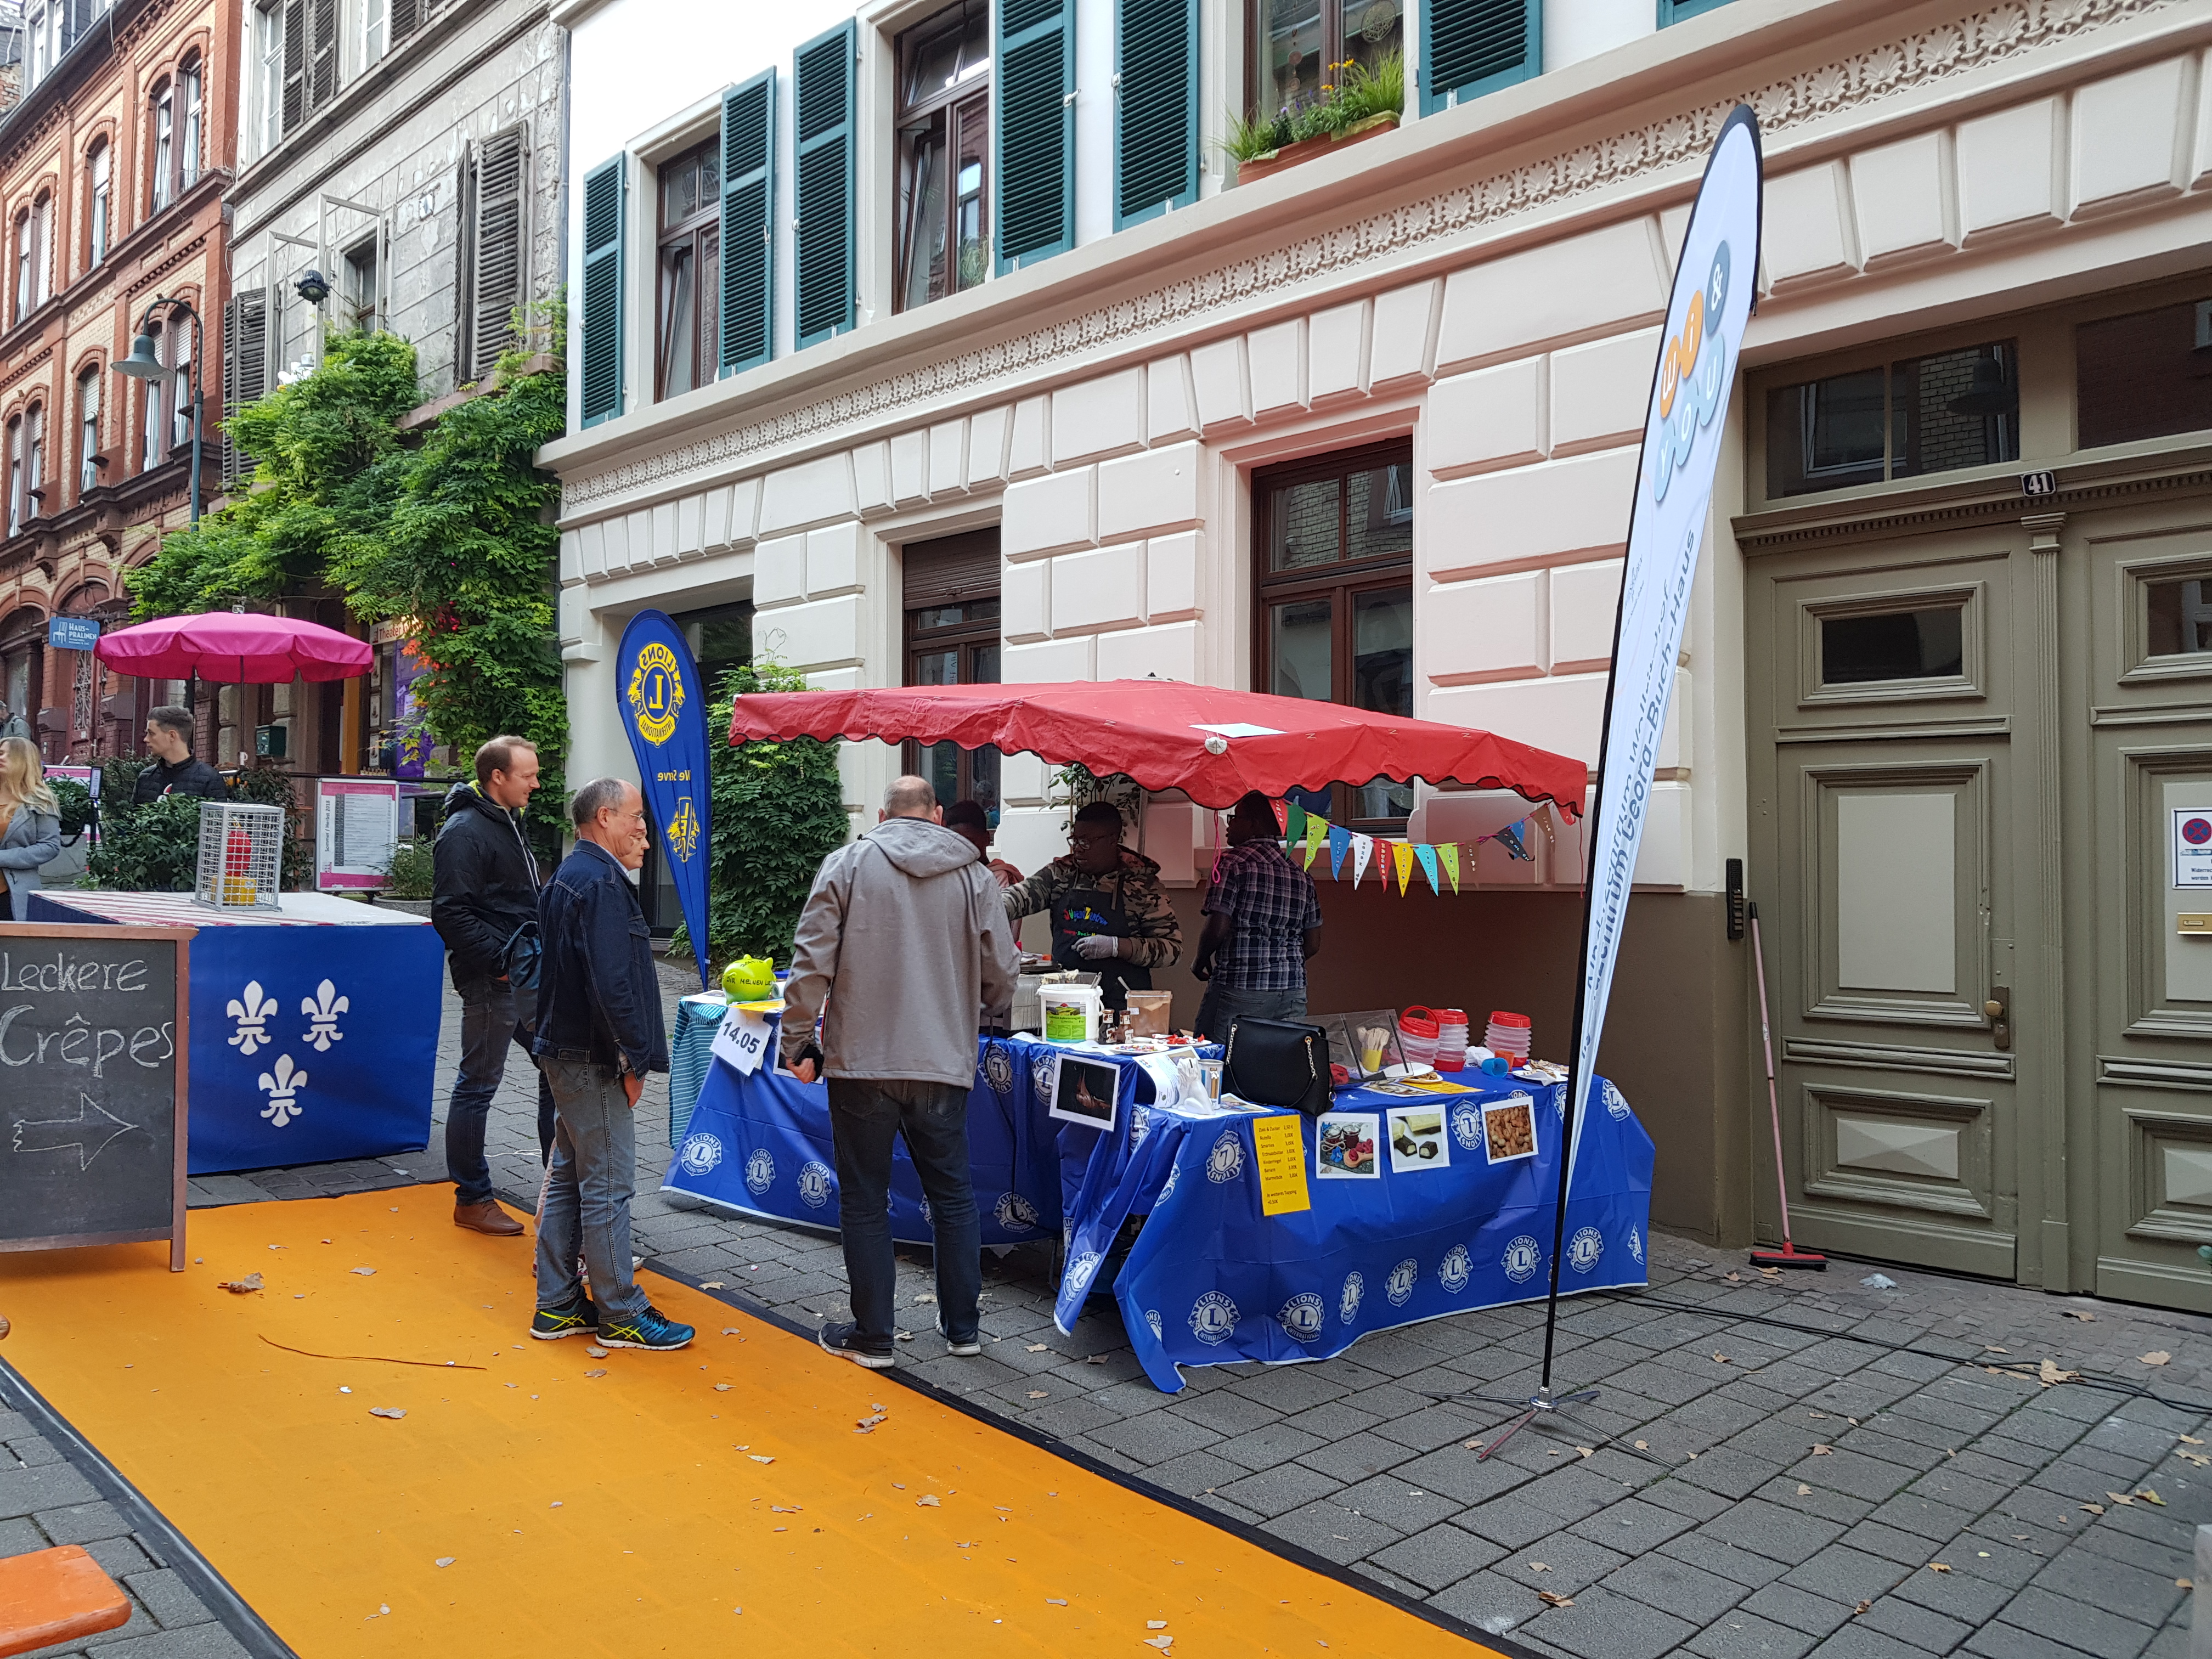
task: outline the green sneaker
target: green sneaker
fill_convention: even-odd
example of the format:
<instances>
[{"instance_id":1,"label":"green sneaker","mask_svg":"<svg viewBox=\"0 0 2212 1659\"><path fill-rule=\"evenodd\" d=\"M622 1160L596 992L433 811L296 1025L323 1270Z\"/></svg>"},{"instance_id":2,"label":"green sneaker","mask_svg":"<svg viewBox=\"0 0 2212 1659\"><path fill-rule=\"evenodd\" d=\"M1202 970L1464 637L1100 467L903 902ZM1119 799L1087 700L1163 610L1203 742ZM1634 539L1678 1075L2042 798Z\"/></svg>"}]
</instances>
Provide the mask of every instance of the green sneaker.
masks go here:
<instances>
[{"instance_id":1,"label":"green sneaker","mask_svg":"<svg viewBox=\"0 0 2212 1659\"><path fill-rule=\"evenodd\" d=\"M574 1301L561 1308L537 1310L532 1322L531 1334L535 1339L550 1340L579 1334L589 1334L596 1332L599 1323L599 1311L587 1297L579 1296Z\"/></svg>"}]
</instances>

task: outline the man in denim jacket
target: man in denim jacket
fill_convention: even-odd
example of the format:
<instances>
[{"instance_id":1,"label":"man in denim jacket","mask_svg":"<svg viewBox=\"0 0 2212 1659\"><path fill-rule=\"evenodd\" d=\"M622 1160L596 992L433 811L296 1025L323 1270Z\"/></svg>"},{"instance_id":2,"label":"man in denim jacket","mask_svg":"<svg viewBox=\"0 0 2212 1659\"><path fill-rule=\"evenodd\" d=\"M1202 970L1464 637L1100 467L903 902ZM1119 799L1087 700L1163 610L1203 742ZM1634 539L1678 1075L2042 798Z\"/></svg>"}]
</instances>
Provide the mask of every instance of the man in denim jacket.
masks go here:
<instances>
[{"instance_id":1,"label":"man in denim jacket","mask_svg":"<svg viewBox=\"0 0 2212 1659\"><path fill-rule=\"evenodd\" d=\"M571 805L578 843L539 896L540 928L544 947L535 1054L553 1091L556 1123L537 1244L537 1304L532 1335L550 1340L592 1330L605 1346L674 1350L688 1344L695 1332L653 1310L633 1276L629 1206L635 1180L635 1111L647 1073L668 1071L668 1053L649 931L628 872L641 867L647 839L644 806L635 786L605 777L581 787ZM598 1297L597 1305L586 1295L576 1272L580 1249Z\"/></svg>"}]
</instances>

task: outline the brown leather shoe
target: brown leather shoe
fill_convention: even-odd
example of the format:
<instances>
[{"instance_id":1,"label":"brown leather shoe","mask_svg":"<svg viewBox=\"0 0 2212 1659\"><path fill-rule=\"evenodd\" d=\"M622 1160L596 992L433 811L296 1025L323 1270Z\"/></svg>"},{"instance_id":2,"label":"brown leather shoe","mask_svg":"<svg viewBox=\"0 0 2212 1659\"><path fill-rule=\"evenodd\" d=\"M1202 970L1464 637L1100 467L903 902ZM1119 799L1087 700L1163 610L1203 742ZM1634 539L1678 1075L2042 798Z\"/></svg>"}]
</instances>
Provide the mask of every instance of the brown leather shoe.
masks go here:
<instances>
[{"instance_id":1,"label":"brown leather shoe","mask_svg":"<svg viewBox=\"0 0 2212 1659\"><path fill-rule=\"evenodd\" d=\"M508 1215L495 1200L471 1205L457 1204L453 1217L454 1224L459 1227L498 1237L520 1237L525 1231L523 1225Z\"/></svg>"}]
</instances>

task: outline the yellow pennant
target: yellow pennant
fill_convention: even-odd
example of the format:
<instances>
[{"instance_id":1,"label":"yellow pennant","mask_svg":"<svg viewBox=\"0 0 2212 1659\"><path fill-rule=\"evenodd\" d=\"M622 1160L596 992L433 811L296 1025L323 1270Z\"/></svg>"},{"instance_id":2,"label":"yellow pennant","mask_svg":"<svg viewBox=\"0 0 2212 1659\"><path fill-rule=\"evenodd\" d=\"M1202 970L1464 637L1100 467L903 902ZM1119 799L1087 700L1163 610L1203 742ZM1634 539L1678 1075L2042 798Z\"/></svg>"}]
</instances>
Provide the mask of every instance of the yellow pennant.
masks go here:
<instances>
[{"instance_id":1,"label":"yellow pennant","mask_svg":"<svg viewBox=\"0 0 2212 1659\"><path fill-rule=\"evenodd\" d=\"M1410 844L1401 842L1391 843L1391 850L1401 896L1405 896L1415 859L1413 849Z\"/></svg>"},{"instance_id":2,"label":"yellow pennant","mask_svg":"<svg viewBox=\"0 0 2212 1659\"><path fill-rule=\"evenodd\" d=\"M1328 821L1320 816L1309 813L1306 817L1304 868L1310 871L1318 852L1328 838L1329 828Z\"/></svg>"}]
</instances>

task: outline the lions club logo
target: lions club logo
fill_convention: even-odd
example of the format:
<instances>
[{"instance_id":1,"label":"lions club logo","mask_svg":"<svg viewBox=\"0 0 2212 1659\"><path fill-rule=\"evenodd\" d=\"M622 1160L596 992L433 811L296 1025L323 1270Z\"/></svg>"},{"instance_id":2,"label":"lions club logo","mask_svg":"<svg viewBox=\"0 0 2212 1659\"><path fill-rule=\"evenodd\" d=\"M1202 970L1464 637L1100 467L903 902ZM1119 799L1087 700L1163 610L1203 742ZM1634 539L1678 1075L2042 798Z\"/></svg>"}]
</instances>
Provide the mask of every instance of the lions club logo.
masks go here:
<instances>
[{"instance_id":1,"label":"lions club logo","mask_svg":"<svg viewBox=\"0 0 2212 1659\"><path fill-rule=\"evenodd\" d=\"M1156 1343L1163 1339L1164 1325L1161 1315L1157 1310L1147 1310L1144 1316Z\"/></svg>"},{"instance_id":2,"label":"lions club logo","mask_svg":"<svg viewBox=\"0 0 2212 1659\"><path fill-rule=\"evenodd\" d=\"M1180 1164L1171 1164L1169 1169L1167 1178L1153 1199L1153 1207L1156 1212L1163 1207L1175 1189L1179 1175Z\"/></svg>"},{"instance_id":3,"label":"lions club logo","mask_svg":"<svg viewBox=\"0 0 2212 1659\"><path fill-rule=\"evenodd\" d=\"M1324 1304L1319 1294L1304 1291L1291 1297L1279 1312L1277 1317L1284 1330L1294 1340L1302 1343L1311 1342L1320 1335L1325 1318Z\"/></svg>"},{"instance_id":4,"label":"lions club logo","mask_svg":"<svg viewBox=\"0 0 2212 1659\"><path fill-rule=\"evenodd\" d=\"M1471 1103L1463 1102L1454 1107L1449 1116L1453 1134L1461 1150L1470 1152L1480 1151L1483 1143L1480 1109Z\"/></svg>"},{"instance_id":5,"label":"lions club logo","mask_svg":"<svg viewBox=\"0 0 2212 1659\"><path fill-rule=\"evenodd\" d=\"M664 744L673 735L686 695L676 657L665 642L649 641L639 649L627 690L627 699L639 734L655 747Z\"/></svg>"},{"instance_id":6,"label":"lions club logo","mask_svg":"<svg viewBox=\"0 0 2212 1659\"><path fill-rule=\"evenodd\" d=\"M1387 1278L1385 1289L1388 1300L1395 1306L1401 1306L1409 1299L1418 1279L1418 1262L1413 1259L1406 1259L1395 1265Z\"/></svg>"},{"instance_id":7,"label":"lions club logo","mask_svg":"<svg viewBox=\"0 0 2212 1659\"><path fill-rule=\"evenodd\" d=\"M680 860L688 863L696 849L700 836L701 826L690 798L686 796L679 799L676 811L665 829L666 844Z\"/></svg>"},{"instance_id":8,"label":"lions club logo","mask_svg":"<svg viewBox=\"0 0 2212 1659\"><path fill-rule=\"evenodd\" d=\"M1239 1317L1238 1309L1230 1297L1218 1291L1209 1291L1200 1295L1194 1304L1188 1322L1194 1334L1200 1342L1208 1346L1219 1346L1232 1335Z\"/></svg>"},{"instance_id":9,"label":"lions club logo","mask_svg":"<svg viewBox=\"0 0 2212 1659\"><path fill-rule=\"evenodd\" d=\"M1515 1237L1507 1244L1501 1258L1501 1264L1508 1278L1515 1283L1522 1283L1534 1276L1541 1261L1540 1248L1534 1236L1522 1235Z\"/></svg>"},{"instance_id":10,"label":"lions club logo","mask_svg":"<svg viewBox=\"0 0 2212 1659\"><path fill-rule=\"evenodd\" d=\"M1001 1229L1007 1231L1035 1231L1040 1218L1036 1208L1025 1197L1009 1190L1001 1195L994 1206L994 1214Z\"/></svg>"},{"instance_id":11,"label":"lions club logo","mask_svg":"<svg viewBox=\"0 0 2212 1659\"><path fill-rule=\"evenodd\" d=\"M1567 1264L1579 1273L1587 1273L1595 1267L1602 1255L1604 1242L1597 1228L1586 1226L1578 1230L1569 1241L1566 1254Z\"/></svg>"},{"instance_id":12,"label":"lions club logo","mask_svg":"<svg viewBox=\"0 0 2212 1659\"><path fill-rule=\"evenodd\" d=\"M1468 1282L1470 1266L1469 1254L1464 1246L1455 1245L1447 1252L1439 1266L1439 1279L1446 1291L1455 1294L1463 1290Z\"/></svg>"},{"instance_id":13,"label":"lions club logo","mask_svg":"<svg viewBox=\"0 0 2212 1659\"><path fill-rule=\"evenodd\" d=\"M1224 1129L1207 1157L1206 1170L1209 1180L1216 1183L1228 1183L1241 1176L1244 1164L1244 1156L1240 1139L1233 1129Z\"/></svg>"},{"instance_id":14,"label":"lions club logo","mask_svg":"<svg viewBox=\"0 0 2212 1659\"><path fill-rule=\"evenodd\" d=\"M1032 1056L1030 1065L1032 1090L1040 1103L1048 1108L1052 1104L1057 1051L1048 1047L1042 1048Z\"/></svg>"},{"instance_id":15,"label":"lions club logo","mask_svg":"<svg viewBox=\"0 0 2212 1659\"><path fill-rule=\"evenodd\" d=\"M1132 1109L1128 1134L1128 1148L1133 1152L1140 1147L1149 1130L1151 1113L1150 1108L1141 1104L1134 1104Z\"/></svg>"},{"instance_id":16,"label":"lions club logo","mask_svg":"<svg viewBox=\"0 0 2212 1659\"><path fill-rule=\"evenodd\" d=\"M809 1161L800 1170L797 1182L799 1195L810 1207L821 1208L828 1203L833 1190L833 1176L828 1166L818 1161Z\"/></svg>"},{"instance_id":17,"label":"lions club logo","mask_svg":"<svg viewBox=\"0 0 2212 1659\"><path fill-rule=\"evenodd\" d=\"M1632 1259L1640 1264L1644 1261L1644 1247L1638 1232L1632 1225L1627 1232L1626 1246Z\"/></svg>"},{"instance_id":18,"label":"lions club logo","mask_svg":"<svg viewBox=\"0 0 2212 1659\"><path fill-rule=\"evenodd\" d=\"M1097 1271L1103 1259L1099 1252L1087 1249L1076 1257L1068 1266L1065 1274L1063 1293L1085 1291Z\"/></svg>"},{"instance_id":19,"label":"lions club logo","mask_svg":"<svg viewBox=\"0 0 2212 1659\"><path fill-rule=\"evenodd\" d=\"M1606 1109L1615 1121L1626 1121L1630 1115L1630 1108L1615 1086L1608 1081L1603 1085L1603 1097Z\"/></svg>"},{"instance_id":20,"label":"lions club logo","mask_svg":"<svg viewBox=\"0 0 2212 1659\"><path fill-rule=\"evenodd\" d=\"M702 1132L690 1136L684 1141L679 1155L679 1165L685 1173L696 1176L708 1174L720 1164L724 1155L724 1147L717 1136Z\"/></svg>"},{"instance_id":21,"label":"lions club logo","mask_svg":"<svg viewBox=\"0 0 2212 1659\"><path fill-rule=\"evenodd\" d=\"M746 1162L744 1171L744 1180L746 1187L756 1194L764 1194L774 1182L775 1170L772 1155L764 1148L754 1152Z\"/></svg>"},{"instance_id":22,"label":"lions club logo","mask_svg":"<svg viewBox=\"0 0 2212 1659\"><path fill-rule=\"evenodd\" d=\"M1364 1284L1363 1275L1355 1270L1347 1273L1341 1288L1339 1304L1340 1322L1348 1326L1355 1320L1364 1296Z\"/></svg>"},{"instance_id":23,"label":"lions club logo","mask_svg":"<svg viewBox=\"0 0 2212 1659\"><path fill-rule=\"evenodd\" d=\"M988 1045L981 1067L984 1081L1001 1100L1010 1097L1014 1085L1013 1061L1011 1052L1006 1044L994 1042Z\"/></svg>"}]
</instances>

